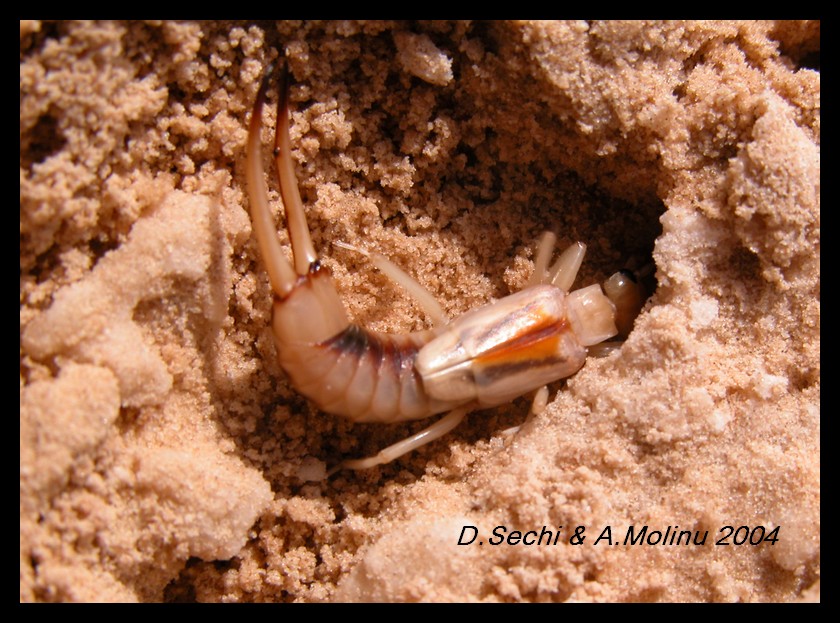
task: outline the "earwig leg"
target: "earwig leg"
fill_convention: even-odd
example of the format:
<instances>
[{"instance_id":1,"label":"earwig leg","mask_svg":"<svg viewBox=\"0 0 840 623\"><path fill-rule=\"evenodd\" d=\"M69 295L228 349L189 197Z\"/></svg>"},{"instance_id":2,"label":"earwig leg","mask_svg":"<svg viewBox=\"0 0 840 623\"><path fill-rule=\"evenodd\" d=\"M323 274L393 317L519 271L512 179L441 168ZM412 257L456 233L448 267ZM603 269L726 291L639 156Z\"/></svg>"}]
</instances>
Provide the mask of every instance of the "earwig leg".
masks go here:
<instances>
[{"instance_id":1,"label":"earwig leg","mask_svg":"<svg viewBox=\"0 0 840 623\"><path fill-rule=\"evenodd\" d=\"M280 83L280 94L277 107L274 156L286 215L287 227L291 240L296 272L300 275L306 275L311 265L319 259L314 249L306 219L302 201L298 189L290 147L288 102L289 80L288 68L284 61Z\"/></svg>"},{"instance_id":2,"label":"earwig leg","mask_svg":"<svg viewBox=\"0 0 840 623\"><path fill-rule=\"evenodd\" d=\"M284 296L290 292L296 280L296 275L284 254L276 233L274 222L269 208L264 169L262 164L261 147L262 108L264 103L272 68L268 67L259 90L251 117L248 140L246 173L252 224L261 254L264 259L272 288L277 295Z\"/></svg>"},{"instance_id":3,"label":"earwig leg","mask_svg":"<svg viewBox=\"0 0 840 623\"><path fill-rule=\"evenodd\" d=\"M542 235L539 243L536 257L534 270L525 288L549 282L546 273L551 256L556 241L556 237L554 233L547 231Z\"/></svg>"},{"instance_id":4,"label":"earwig leg","mask_svg":"<svg viewBox=\"0 0 840 623\"><path fill-rule=\"evenodd\" d=\"M443 436L455 428L463 419L469 411L469 407L461 407L450 412L432 425L413 435L392 445L387 447L374 456L358 459L345 460L329 472L328 477L343 469L351 469L356 470L367 469L382 464L388 463L399 457Z\"/></svg>"},{"instance_id":5,"label":"earwig leg","mask_svg":"<svg viewBox=\"0 0 840 623\"><path fill-rule=\"evenodd\" d=\"M421 306L424 311L432 320L435 327L439 327L448 323L448 318L439 303L429 291L397 265L383 256L351 245L337 240L333 244L342 248L357 252L365 256L384 274L394 282L403 287L414 300Z\"/></svg>"},{"instance_id":6,"label":"earwig leg","mask_svg":"<svg viewBox=\"0 0 840 623\"><path fill-rule=\"evenodd\" d=\"M542 413L547 408L549 393L547 386L543 386L535 392L532 402L531 408L525 421L521 424L504 430L500 434L505 437L511 437L516 434L533 420L534 416Z\"/></svg>"},{"instance_id":7,"label":"earwig leg","mask_svg":"<svg viewBox=\"0 0 840 623\"><path fill-rule=\"evenodd\" d=\"M587 246L579 241L565 250L551 269L548 282L566 292L570 291L583 260Z\"/></svg>"},{"instance_id":8,"label":"earwig leg","mask_svg":"<svg viewBox=\"0 0 840 623\"><path fill-rule=\"evenodd\" d=\"M612 341L608 342L602 342L587 347L587 352L588 356L599 358L605 357L620 349L624 342L622 341Z\"/></svg>"},{"instance_id":9,"label":"earwig leg","mask_svg":"<svg viewBox=\"0 0 840 623\"><path fill-rule=\"evenodd\" d=\"M548 403L549 392L547 386L543 386L535 392L528 418L529 419L534 415L538 415L544 412Z\"/></svg>"}]
</instances>

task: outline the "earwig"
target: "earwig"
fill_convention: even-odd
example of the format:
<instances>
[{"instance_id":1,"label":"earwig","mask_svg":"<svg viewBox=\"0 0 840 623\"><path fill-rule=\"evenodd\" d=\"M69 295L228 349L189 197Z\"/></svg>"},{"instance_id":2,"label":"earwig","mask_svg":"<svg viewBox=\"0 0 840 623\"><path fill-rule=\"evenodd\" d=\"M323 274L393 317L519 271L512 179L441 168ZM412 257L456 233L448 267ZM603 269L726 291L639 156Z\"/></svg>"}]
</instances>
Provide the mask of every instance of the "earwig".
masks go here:
<instances>
[{"instance_id":1,"label":"earwig","mask_svg":"<svg viewBox=\"0 0 840 623\"><path fill-rule=\"evenodd\" d=\"M585 362L589 349L618 334L615 319L623 314L626 283L617 281L609 298L598 285L570 291L585 253L584 243L573 244L549 267L556 237L545 233L538 248L534 273L525 289L449 321L435 298L403 270L382 256L344 245L366 254L381 271L408 291L433 320L434 328L401 335L372 332L350 322L327 267L322 266L313 246L295 176L290 146L288 102L289 74L284 63L277 109L274 154L294 263L288 262L275 230L269 207L261 154L261 118L272 70L267 70L257 95L250 123L247 151L247 181L253 228L274 295L272 325L279 361L294 387L322 410L358 422L395 423L447 413L434 424L370 457L340 462L330 473L343 468L364 469L386 463L450 432L470 411L497 406L575 373Z\"/></svg>"}]
</instances>

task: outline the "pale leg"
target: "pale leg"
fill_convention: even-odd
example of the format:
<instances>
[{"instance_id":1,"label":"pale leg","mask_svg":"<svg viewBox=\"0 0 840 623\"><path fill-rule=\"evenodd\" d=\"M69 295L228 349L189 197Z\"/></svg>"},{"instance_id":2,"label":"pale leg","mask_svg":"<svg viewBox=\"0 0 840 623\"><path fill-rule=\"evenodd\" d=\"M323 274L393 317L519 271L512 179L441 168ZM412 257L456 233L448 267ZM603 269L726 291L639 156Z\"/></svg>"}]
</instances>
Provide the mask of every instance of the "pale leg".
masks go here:
<instances>
[{"instance_id":1,"label":"pale leg","mask_svg":"<svg viewBox=\"0 0 840 623\"><path fill-rule=\"evenodd\" d=\"M394 282L403 287L414 299L431 319L437 328L448 323L448 318L439 303L429 291L401 268L383 256L349 244L341 241L335 241L333 245L357 252L369 258L374 265L384 274Z\"/></svg>"},{"instance_id":2,"label":"pale leg","mask_svg":"<svg viewBox=\"0 0 840 623\"><path fill-rule=\"evenodd\" d=\"M600 358L605 357L620 349L624 342L623 340L619 341L601 342L587 347L588 355L592 357Z\"/></svg>"},{"instance_id":3,"label":"pale leg","mask_svg":"<svg viewBox=\"0 0 840 623\"><path fill-rule=\"evenodd\" d=\"M574 243L564 251L549 270L548 263L551 258L556 240L556 236L551 232L545 232L540 240L536 254L534 271L525 287L530 287L542 284L550 284L569 293L581 265L587 247L581 242Z\"/></svg>"},{"instance_id":4,"label":"pale leg","mask_svg":"<svg viewBox=\"0 0 840 623\"><path fill-rule=\"evenodd\" d=\"M556 235L552 232L546 231L542 236L539 243L535 260L535 266L534 271L525 287L530 287L546 283L548 283L547 268L553 252L556 239Z\"/></svg>"},{"instance_id":5,"label":"pale leg","mask_svg":"<svg viewBox=\"0 0 840 623\"><path fill-rule=\"evenodd\" d=\"M542 413L547 406L549 394L548 387L544 386L536 390L529 413L525 421L521 424L504 430L500 434L505 437L511 437L519 432L522 428L526 426L532 421L534 416Z\"/></svg>"},{"instance_id":6,"label":"pale leg","mask_svg":"<svg viewBox=\"0 0 840 623\"><path fill-rule=\"evenodd\" d=\"M432 425L421 431L384 449L374 456L358 459L347 459L328 472L328 477L345 468L354 470L367 469L378 465L387 463L426 444L439 438L454 429L463 419L469 411L469 407L461 407L450 412Z\"/></svg>"},{"instance_id":7,"label":"pale leg","mask_svg":"<svg viewBox=\"0 0 840 623\"><path fill-rule=\"evenodd\" d=\"M550 271L549 282L556 287L566 292L570 291L583 260L587 246L581 242L577 242L566 249L561 255Z\"/></svg>"}]
</instances>

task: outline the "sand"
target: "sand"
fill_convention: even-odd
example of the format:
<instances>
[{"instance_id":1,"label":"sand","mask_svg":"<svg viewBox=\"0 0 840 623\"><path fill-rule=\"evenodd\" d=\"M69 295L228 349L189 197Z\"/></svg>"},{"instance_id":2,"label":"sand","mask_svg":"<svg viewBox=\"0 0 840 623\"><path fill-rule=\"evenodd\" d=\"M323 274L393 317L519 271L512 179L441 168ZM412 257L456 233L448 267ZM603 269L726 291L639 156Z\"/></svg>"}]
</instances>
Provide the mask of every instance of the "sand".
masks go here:
<instances>
[{"instance_id":1,"label":"sand","mask_svg":"<svg viewBox=\"0 0 840 623\"><path fill-rule=\"evenodd\" d=\"M589 23L535 22L121 23L20 21L20 601L812 601L820 598L820 22ZM270 330L271 295L248 221L243 154L250 111L262 70L280 49L290 58L293 154L313 236L353 319L374 330L403 332L430 326L421 309L358 254L330 244L338 240L385 254L415 276L453 316L522 288L530 275L538 236L552 229L563 247L579 239L590 246L577 286L595 283L622 267L651 272L653 292L623 347L551 386L547 409L527 420L531 396L476 414L448 436L386 466L317 479L338 460L371 454L429 423L357 424L319 412L289 386L278 366ZM282 225L274 175L269 198Z\"/></svg>"}]
</instances>

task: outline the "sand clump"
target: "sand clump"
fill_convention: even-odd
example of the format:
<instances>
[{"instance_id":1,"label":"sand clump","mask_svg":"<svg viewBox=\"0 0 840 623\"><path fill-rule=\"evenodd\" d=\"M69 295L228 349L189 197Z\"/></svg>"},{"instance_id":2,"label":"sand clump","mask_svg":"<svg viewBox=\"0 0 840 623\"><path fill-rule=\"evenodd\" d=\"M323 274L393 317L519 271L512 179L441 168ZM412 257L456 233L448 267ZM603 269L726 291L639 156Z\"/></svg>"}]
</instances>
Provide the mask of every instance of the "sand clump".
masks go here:
<instances>
[{"instance_id":1,"label":"sand clump","mask_svg":"<svg viewBox=\"0 0 840 623\"><path fill-rule=\"evenodd\" d=\"M27 601L809 601L819 599L820 565L820 22L60 22L20 21L20 600ZM243 156L250 110L262 70L283 49L293 75L291 143L314 240L353 318L374 330L402 332L429 326L420 309L359 255L330 244L337 239L387 255L418 278L453 316L523 287L530 274L538 235L550 228L563 246L580 239L590 246L577 286L602 280L619 267L651 271L652 295L622 349L552 386L548 408L511 436L503 432L525 421L530 398L473 415L452 434L388 466L316 480L340 458L368 455L428 424L358 425L316 411L288 385L277 365L270 330L270 289L248 222ZM623 543L630 527L708 535L705 545ZM558 531L556 544L490 543L496 533ZM778 527L776 543L715 545L727 525L757 539ZM484 544L457 545L465 526L475 526ZM270 199L282 224L276 181L269 175ZM595 540L608 529L617 545ZM570 538L583 525L583 543Z\"/></svg>"}]
</instances>

